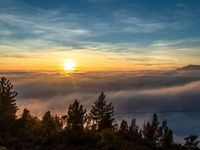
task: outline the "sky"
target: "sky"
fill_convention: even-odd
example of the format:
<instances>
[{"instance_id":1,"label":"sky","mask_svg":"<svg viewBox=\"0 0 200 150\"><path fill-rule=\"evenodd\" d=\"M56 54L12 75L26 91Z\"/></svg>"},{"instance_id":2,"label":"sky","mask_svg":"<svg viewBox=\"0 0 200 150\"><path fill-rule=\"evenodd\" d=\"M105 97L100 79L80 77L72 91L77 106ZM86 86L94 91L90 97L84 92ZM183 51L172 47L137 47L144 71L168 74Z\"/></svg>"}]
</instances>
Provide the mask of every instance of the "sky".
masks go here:
<instances>
[{"instance_id":1,"label":"sky","mask_svg":"<svg viewBox=\"0 0 200 150\"><path fill-rule=\"evenodd\" d=\"M194 70L177 70L175 69L190 64L200 65L200 32L199 28L200 20L200 0L194 0L78 0L0 0L0 77L4 76L11 80L18 94L16 100L19 107L18 114L19 116L24 108L28 108L32 114L40 117L48 110L55 114L61 115L66 114L68 105L77 99L89 110L101 91L104 91L107 96L108 101L112 102L115 108L115 115L116 120L127 119L128 121L135 116L141 128L145 121L152 117L152 113L139 115L135 114L121 116L116 114L117 113L136 111L148 111L152 112L168 110L199 109L200 87L200 71ZM167 119L170 127L174 130L174 134L177 141L183 141L183 137L193 134L200 133L200 128L199 113L189 112L191 113L179 112L181 113L159 114L159 119Z\"/></svg>"},{"instance_id":2,"label":"sky","mask_svg":"<svg viewBox=\"0 0 200 150\"><path fill-rule=\"evenodd\" d=\"M0 70L63 70L65 60L74 60L75 70L84 71L119 70L127 71L128 70L151 70L170 69L190 64L200 64L200 30L198 30L200 22L199 18L200 14L200 1L196 0L155 0L151 1L147 0L66 0L0 0Z\"/></svg>"}]
</instances>

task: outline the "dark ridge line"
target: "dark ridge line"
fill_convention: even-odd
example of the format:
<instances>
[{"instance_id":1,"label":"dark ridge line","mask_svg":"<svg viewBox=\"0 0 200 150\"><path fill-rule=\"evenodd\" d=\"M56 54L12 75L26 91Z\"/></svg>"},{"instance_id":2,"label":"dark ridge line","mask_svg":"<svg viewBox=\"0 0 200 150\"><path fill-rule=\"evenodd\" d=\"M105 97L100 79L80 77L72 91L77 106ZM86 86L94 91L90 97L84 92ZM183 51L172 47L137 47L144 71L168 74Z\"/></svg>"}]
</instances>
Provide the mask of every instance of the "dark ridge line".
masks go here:
<instances>
[{"instance_id":1,"label":"dark ridge line","mask_svg":"<svg viewBox=\"0 0 200 150\"><path fill-rule=\"evenodd\" d=\"M174 113L189 112L200 112L200 109L195 110L191 110L187 109L189 110L170 110L156 111L137 111L133 112L135 111L131 112L120 112L114 113L114 115L118 115L129 114L145 114L146 112L146 114L150 113L148 114L153 113L159 113L157 114L164 113Z\"/></svg>"}]
</instances>

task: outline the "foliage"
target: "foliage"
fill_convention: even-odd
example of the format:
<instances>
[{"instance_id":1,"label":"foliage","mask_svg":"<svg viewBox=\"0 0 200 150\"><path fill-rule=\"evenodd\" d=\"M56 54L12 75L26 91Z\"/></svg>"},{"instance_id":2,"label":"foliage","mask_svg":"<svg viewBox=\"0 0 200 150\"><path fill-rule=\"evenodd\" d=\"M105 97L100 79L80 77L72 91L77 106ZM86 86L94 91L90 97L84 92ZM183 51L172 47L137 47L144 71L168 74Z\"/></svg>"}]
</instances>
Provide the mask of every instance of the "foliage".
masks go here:
<instances>
[{"instance_id":1,"label":"foliage","mask_svg":"<svg viewBox=\"0 0 200 150\"><path fill-rule=\"evenodd\" d=\"M8 131L13 124L15 120L16 116L17 107L15 101L16 101L15 98L17 95L18 94L14 91L13 86L9 80L8 80L4 77L2 77L0 81L0 132L8 132Z\"/></svg>"},{"instance_id":2,"label":"foliage","mask_svg":"<svg viewBox=\"0 0 200 150\"><path fill-rule=\"evenodd\" d=\"M109 103L107 103L106 96L102 91L97 100L97 101L94 102L94 106L92 106L92 108L90 112L90 115L94 122L94 125L98 131L100 131L107 128L114 128L114 119L113 115L114 111L114 107L113 107L111 102Z\"/></svg>"},{"instance_id":3,"label":"foliage","mask_svg":"<svg viewBox=\"0 0 200 150\"><path fill-rule=\"evenodd\" d=\"M161 127L159 129L160 136L159 143L161 146L166 147L171 147L173 144L174 143L173 138L173 133L171 129L167 126L167 122L168 121L164 120Z\"/></svg>"},{"instance_id":4,"label":"foliage","mask_svg":"<svg viewBox=\"0 0 200 150\"><path fill-rule=\"evenodd\" d=\"M70 129L74 131L81 131L83 130L83 126L86 121L86 109L83 109L83 105L80 105L78 100L75 100L73 104L69 106L68 113L67 118L66 116L67 123L67 127Z\"/></svg>"},{"instance_id":5,"label":"foliage","mask_svg":"<svg viewBox=\"0 0 200 150\"><path fill-rule=\"evenodd\" d=\"M158 141L159 135L159 129L158 131L159 127L158 129L159 124L157 114L153 114L153 118L151 122L152 123L148 122L145 124L144 125L143 134L145 139L148 143L154 147L155 147Z\"/></svg>"}]
</instances>

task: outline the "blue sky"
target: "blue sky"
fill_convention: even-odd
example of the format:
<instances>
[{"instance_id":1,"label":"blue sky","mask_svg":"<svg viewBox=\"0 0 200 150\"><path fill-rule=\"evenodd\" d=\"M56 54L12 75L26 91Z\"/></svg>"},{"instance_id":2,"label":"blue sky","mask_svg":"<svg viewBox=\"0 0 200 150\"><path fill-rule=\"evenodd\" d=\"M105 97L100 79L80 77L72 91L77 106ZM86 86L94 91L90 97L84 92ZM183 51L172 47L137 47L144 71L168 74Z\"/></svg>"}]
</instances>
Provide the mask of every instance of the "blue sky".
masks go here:
<instances>
[{"instance_id":1,"label":"blue sky","mask_svg":"<svg viewBox=\"0 0 200 150\"><path fill-rule=\"evenodd\" d=\"M174 64L177 63L175 59L182 59L181 65L191 63L199 64L198 59L200 55L199 49L200 45L200 31L198 28L200 22L199 18L200 14L200 1L196 0L155 0L151 1L147 0L75 0L57 0L1 0L0 5L0 45L0 57L18 57L27 52L32 52L36 53L53 47L55 51L62 46L62 50L76 49L98 51L105 51L119 53L141 54L141 58L146 55L158 55L168 56L168 63L171 59Z\"/></svg>"}]
</instances>

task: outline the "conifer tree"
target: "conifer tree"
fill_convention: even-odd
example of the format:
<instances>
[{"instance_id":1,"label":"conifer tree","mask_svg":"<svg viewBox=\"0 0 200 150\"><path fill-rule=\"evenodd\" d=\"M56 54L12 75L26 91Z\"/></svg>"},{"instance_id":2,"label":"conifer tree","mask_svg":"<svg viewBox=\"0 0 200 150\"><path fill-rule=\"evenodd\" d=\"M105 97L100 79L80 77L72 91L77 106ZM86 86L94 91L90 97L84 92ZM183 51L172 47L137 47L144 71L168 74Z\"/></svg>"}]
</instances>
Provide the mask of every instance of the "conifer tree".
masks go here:
<instances>
[{"instance_id":1,"label":"conifer tree","mask_svg":"<svg viewBox=\"0 0 200 150\"><path fill-rule=\"evenodd\" d=\"M114 109L111 102L107 104L106 95L102 92L98 98L98 100L94 102L94 104L91 109L90 114L92 118L95 122L94 124L99 131L100 131L107 128L112 128L114 127L113 122L114 124L114 116L113 118Z\"/></svg>"},{"instance_id":2,"label":"conifer tree","mask_svg":"<svg viewBox=\"0 0 200 150\"><path fill-rule=\"evenodd\" d=\"M132 119L131 124L129 128L129 131L133 134L138 134L139 130L138 132L139 128L136 124L136 119Z\"/></svg>"},{"instance_id":3,"label":"conifer tree","mask_svg":"<svg viewBox=\"0 0 200 150\"><path fill-rule=\"evenodd\" d=\"M129 129L128 124L126 120L122 120L120 125L118 133L119 133L119 137L121 138L125 138L126 139L127 138L129 133Z\"/></svg>"},{"instance_id":4,"label":"conifer tree","mask_svg":"<svg viewBox=\"0 0 200 150\"><path fill-rule=\"evenodd\" d=\"M29 110L28 110L26 107L23 111L21 119L25 120L29 120L28 121L32 119L32 117Z\"/></svg>"},{"instance_id":5,"label":"conifer tree","mask_svg":"<svg viewBox=\"0 0 200 150\"><path fill-rule=\"evenodd\" d=\"M30 112L27 108L25 108L22 114L20 119L19 117L16 121L15 126L16 134L18 137L22 137L19 139L25 143L27 142L28 143L32 141L38 141L40 140L39 137L41 134L41 122L37 117L33 117Z\"/></svg>"},{"instance_id":6,"label":"conifer tree","mask_svg":"<svg viewBox=\"0 0 200 150\"><path fill-rule=\"evenodd\" d=\"M75 131L81 131L83 130L83 126L86 121L86 109L83 108L83 105L80 105L79 101L77 100L76 99L72 105L71 103L68 110L67 121L67 127L72 130Z\"/></svg>"},{"instance_id":7,"label":"conifer tree","mask_svg":"<svg viewBox=\"0 0 200 150\"><path fill-rule=\"evenodd\" d=\"M154 145L152 146L156 146L156 145L158 141L159 136L158 132L159 128L159 124L157 114L153 114L153 118L151 123L149 122L148 121L146 125L145 123L143 130L143 133L145 140L151 143L152 144Z\"/></svg>"},{"instance_id":8,"label":"conifer tree","mask_svg":"<svg viewBox=\"0 0 200 150\"><path fill-rule=\"evenodd\" d=\"M55 117L51 115L50 111L47 111L44 115L42 119L42 132L44 137L47 138L57 136L57 135L60 131L62 128L62 124L59 117L55 116Z\"/></svg>"},{"instance_id":9,"label":"conifer tree","mask_svg":"<svg viewBox=\"0 0 200 150\"><path fill-rule=\"evenodd\" d=\"M10 129L10 128L13 124L16 118L16 115L17 107L15 98L17 95L18 94L14 91L12 83L4 77L2 77L0 81L0 133L5 132Z\"/></svg>"},{"instance_id":10,"label":"conifer tree","mask_svg":"<svg viewBox=\"0 0 200 150\"><path fill-rule=\"evenodd\" d=\"M171 129L167 126L167 122L165 119L162 123L162 125L159 130L158 132L160 133L160 145L164 147L168 147L172 146L174 142L173 139L173 133Z\"/></svg>"},{"instance_id":11,"label":"conifer tree","mask_svg":"<svg viewBox=\"0 0 200 150\"><path fill-rule=\"evenodd\" d=\"M128 124L126 120L122 120L120 125L120 129L119 130L123 132L128 132L129 128L128 130Z\"/></svg>"},{"instance_id":12,"label":"conifer tree","mask_svg":"<svg viewBox=\"0 0 200 150\"><path fill-rule=\"evenodd\" d=\"M33 124L34 126L33 121L33 117L31 115L29 110L25 108L22 114L22 117L17 120L17 122L20 128L20 132L23 136L27 136L31 134L31 132L30 134Z\"/></svg>"},{"instance_id":13,"label":"conifer tree","mask_svg":"<svg viewBox=\"0 0 200 150\"><path fill-rule=\"evenodd\" d=\"M135 141L136 140L140 140L142 138L142 134L140 130L139 132L139 127L136 123L136 119L132 119L129 129L129 134L130 132L131 138Z\"/></svg>"}]
</instances>

